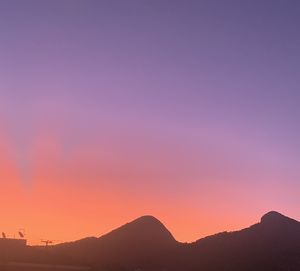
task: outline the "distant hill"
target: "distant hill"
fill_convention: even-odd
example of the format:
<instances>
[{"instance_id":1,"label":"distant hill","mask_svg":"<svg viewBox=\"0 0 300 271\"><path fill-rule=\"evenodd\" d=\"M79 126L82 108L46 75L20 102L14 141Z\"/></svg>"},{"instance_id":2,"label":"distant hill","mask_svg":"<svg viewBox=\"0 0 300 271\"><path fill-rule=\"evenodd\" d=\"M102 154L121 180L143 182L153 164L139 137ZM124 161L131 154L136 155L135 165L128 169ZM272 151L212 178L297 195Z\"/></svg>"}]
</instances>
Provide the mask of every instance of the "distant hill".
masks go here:
<instances>
[{"instance_id":1,"label":"distant hill","mask_svg":"<svg viewBox=\"0 0 300 271\"><path fill-rule=\"evenodd\" d=\"M163 255L176 248L179 244L163 224L158 220L151 216L143 216L114 230L109 233L98 238L89 238L69 243L61 244L51 248L56 252L60 254L65 254L69 257L73 257L77 259L82 259L92 265L99 265L99 263L106 266L111 266L118 265L124 267L131 266L139 266L150 265L160 259Z\"/></svg>"},{"instance_id":2,"label":"distant hill","mask_svg":"<svg viewBox=\"0 0 300 271\"><path fill-rule=\"evenodd\" d=\"M36 262L59 263L90 266L95 270L158 270L191 271L195 270L218 271L300 271L300 222L273 211L264 215L258 223L240 231L220 233L200 239L192 243L181 243L176 241L172 235L160 221L151 216L143 216L98 238L92 237L68 243L61 244L47 248L29 247L18 260Z\"/></svg>"},{"instance_id":3,"label":"distant hill","mask_svg":"<svg viewBox=\"0 0 300 271\"><path fill-rule=\"evenodd\" d=\"M212 270L242 271L247 270L264 271L268 270L272 271L287 270L293 271L300 270L300 223L273 211L266 214L262 217L260 222L240 231L221 233L201 239L189 245L187 249L180 255L183 260L175 264L178 268L182 267L186 270Z\"/></svg>"}]
</instances>

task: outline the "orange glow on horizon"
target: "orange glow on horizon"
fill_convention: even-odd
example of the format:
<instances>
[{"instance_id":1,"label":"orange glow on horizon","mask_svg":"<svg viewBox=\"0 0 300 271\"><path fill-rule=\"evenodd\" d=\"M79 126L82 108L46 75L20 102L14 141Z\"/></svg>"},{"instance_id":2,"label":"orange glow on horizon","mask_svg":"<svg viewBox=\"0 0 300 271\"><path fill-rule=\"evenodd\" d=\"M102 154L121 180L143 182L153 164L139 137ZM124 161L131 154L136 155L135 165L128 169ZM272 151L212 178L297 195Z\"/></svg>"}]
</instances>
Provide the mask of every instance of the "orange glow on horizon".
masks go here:
<instances>
[{"instance_id":1,"label":"orange glow on horizon","mask_svg":"<svg viewBox=\"0 0 300 271\"><path fill-rule=\"evenodd\" d=\"M5 205L2 212L1 231L7 232L8 236L15 236L19 228L25 228L29 244L40 244L41 239L55 240L59 242L71 241L89 236L100 236L114 229L143 215L149 214L156 217L164 223L178 241L190 242L214 233L241 229L257 222L263 213L275 208L274 201L268 197L268 186L262 187L259 191L255 191L257 198L255 205L247 191L253 189L250 182L238 182L244 176L238 174L231 180L231 175L223 176L223 183L219 182L215 171L221 171L225 166L211 164L208 170L196 174L206 182L191 182L187 185L179 180L181 175L177 176L171 171L170 163L179 164L178 158L173 158L173 152L164 147L161 157L156 159L155 152L147 151L142 157L138 152L130 156L116 152L111 154L100 148L92 148L92 144L79 146L69 155L65 155L59 139L54 137L41 134L34 146L33 153L32 179L30 183L24 183L21 178L20 169L9 152L6 144L1 144L2 150L0 172L2 193L1 197ZM273 196L281 195L280 187L273 186ZM169 169L164 171L164 161L167 157ZM183 169L185 174L186 169L184 164Z\"/></svg>"}]
</instances>

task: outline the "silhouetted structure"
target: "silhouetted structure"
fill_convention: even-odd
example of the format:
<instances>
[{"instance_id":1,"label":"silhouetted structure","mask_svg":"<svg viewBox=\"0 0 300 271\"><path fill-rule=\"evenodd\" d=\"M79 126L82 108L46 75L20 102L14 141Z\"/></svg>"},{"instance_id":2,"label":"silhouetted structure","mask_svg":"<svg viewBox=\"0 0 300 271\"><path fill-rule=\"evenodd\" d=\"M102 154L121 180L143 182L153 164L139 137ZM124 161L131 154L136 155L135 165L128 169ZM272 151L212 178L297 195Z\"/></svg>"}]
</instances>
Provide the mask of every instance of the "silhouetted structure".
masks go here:
<instances>
[{"instance_id":1,"label":"silhouetted structure","mask_svg":"<svg viewBox=\"0 0 300 271\"><path fill-rule=\"evenodd\" d=\"M47 249L40 247L28 247L20 254L8 256L15 262L30 262L57 265L89 266L94 271L104 270L119 271L139 270L156 271L160 270L189 271L197 271L201 270L212 271L300 271L300 223L276 212L269 212L261 218L260 222L240 231L232 232L225 232L204 238L192 243L183 243L177 242L163 224L154 217L146 216L140 218L98 238L86 238L78 241L51 246Z\"/></svg>"},{"instance_id":2,"label":"silhouetted structure","mask_svg":"<svg viewBox=\"0 0 300 271\"><path fill-rule=\"evenodd\" d=\"M41 240L41 242L45 244L46 247L50 246L49 245L49 244L53 244L53 241L51 240Z\"/></svg>"},{"instance_id":3,"label":"silhouetted structure","mask_svg":"<svg viewBox=\"0 0 300 271\"><path fill-rule=\"evenodd\" d=\"M6 238L0 238L0 252L2 249L7 250L17 250L25 248L26 244L27 243L25 239L16 239L8 238L4 237Z\"/></svg>"}]
</instances>

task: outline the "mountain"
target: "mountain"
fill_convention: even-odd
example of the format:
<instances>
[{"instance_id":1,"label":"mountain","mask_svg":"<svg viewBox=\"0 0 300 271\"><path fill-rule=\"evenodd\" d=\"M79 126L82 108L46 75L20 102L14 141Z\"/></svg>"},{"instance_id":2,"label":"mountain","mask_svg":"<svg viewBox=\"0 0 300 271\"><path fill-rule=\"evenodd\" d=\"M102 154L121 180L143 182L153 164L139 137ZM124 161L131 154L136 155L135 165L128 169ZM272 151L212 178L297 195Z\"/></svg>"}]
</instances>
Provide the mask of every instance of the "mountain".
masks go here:
<instances>
[{"instance_id":1,"label":"mountain","mask_svg":"<svg viewBox=\"0 0 300 271\"><path fill-rule=\"evenodd\" d=\"M220 233L200 239L192 243L179 243L159 220L151 216L144 216L120 227L98 238L92 237L68 243L61 244L47 248L35 247L29 247L22 257L16 260L36 262L59 263L65 263L75 265L89 265L94 271L103 270L127 271L132 270L152 270L197 271L201 270L212 271L300 271L300 223L277 212L272 211L262 216L260 222L240 231Z\"/></svg>"},{"instance_id":2,"label":"mountain","mask_svg":"<svg viewBox=\"0 0 300 271\"><path fill-rule=\"evenodd\" d=\"M260 222L240 231L232 232L226 232L201 239L190 245L188 251L184 252L185 258L177 267L184 266L185 270L197 270L198 267L207 270L232 270L230 271L254 270L258 271L263 270L277 271L282 270L300 270L300 223L283 215L273 211L266 214L262 217Z\"/></svg>"},{"instance_id":3,"label":"mountain","mask_svg":"<svg viewBox=\"0 0 300 271\"><path fill-rule=\"evenodd\" d=\"M266 224L281 225L285 225L289 224L298 226L299 222L295 220L281 214L275 211L271 211L262 216L261 221L262 224Z\"/></svg>"},{"instance_id":4,"label":"mountain","mask_svg":"<svg viewBox=\"0 0 300 271\"><path fill-rule=\"evenodd\" d=\"M159 262L161 262L162 255L166 254L175 249L179 244L167 229L159 220L152 216L143 216L114 230L109 233L98 238L89 238L69 243L62 244L52 247L53 252L66 255L70 258L72 258L79 260L83 263L87 262L91 265L96 266L100 265L106 267L117 266L122 269L131 268L139 266L157 266Z\"/></svg>"}]
</instances>

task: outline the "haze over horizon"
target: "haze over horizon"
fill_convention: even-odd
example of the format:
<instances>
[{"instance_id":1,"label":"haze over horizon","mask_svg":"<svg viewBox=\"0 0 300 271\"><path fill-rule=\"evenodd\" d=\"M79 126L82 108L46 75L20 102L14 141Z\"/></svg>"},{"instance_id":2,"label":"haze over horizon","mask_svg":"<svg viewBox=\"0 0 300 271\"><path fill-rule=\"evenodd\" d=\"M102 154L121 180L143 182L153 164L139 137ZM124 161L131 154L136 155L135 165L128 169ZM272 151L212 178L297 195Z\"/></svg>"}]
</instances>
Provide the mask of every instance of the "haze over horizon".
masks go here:
<instances>
[{"instance_id":1,"label":"haze over horizon","mask_svg":"<svg viewBox=\"0 0 300 271\"><path fill-rule=\"evenodd\" d=\"M275 210L299 220L300 190L299 173L300 133L299 124L300 46L299 23L300 4L297 0L230 1L136 1L74 1L2 0L0 4L0 178L2 203L0 229L12 236L21 228L25 228L30 243L36 243L42 238L64 241L73 240L88 236L98 236L142 215L150 214L161 220L179 241L192 241L207 235L226 230L236 230L255 223L266 211Z\"/></svg>"}]
</instances>

